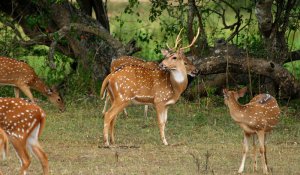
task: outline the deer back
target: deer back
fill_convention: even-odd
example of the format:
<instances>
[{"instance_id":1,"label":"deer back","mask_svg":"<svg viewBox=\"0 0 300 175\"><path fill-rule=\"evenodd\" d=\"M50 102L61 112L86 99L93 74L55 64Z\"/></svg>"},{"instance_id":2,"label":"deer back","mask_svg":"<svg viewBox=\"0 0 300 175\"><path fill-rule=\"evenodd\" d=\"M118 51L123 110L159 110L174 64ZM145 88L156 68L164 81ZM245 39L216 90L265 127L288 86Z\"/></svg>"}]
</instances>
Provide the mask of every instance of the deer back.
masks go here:
<instances>
[{"instance_id":1,"label":"deer back","mask_svg":"<svg viewBox=\"0 0 300 175\"><path fill-rule=\"evenodd\" d=\"M9 58L4 57L0 57L0 84L9 85L29 84L33 82L37 76L34 71L29 65L24 62Z\"/></svg>"},{"instance_id":2,"label":"deer back","mask_svg":"<svg viewBox=\"0 0 300 175\"><path fill-rule=\"evenodd\" d=\"M128 66L133 65L144 67L150 69L158 69L159 63L151 61L145 61L141 59L131 56L123 56L119 58L112 61L111 66L111 72L115 72L115 71L124 67L124 66Z\"/></svg>"},{"instance_id":3,"label":"deer back","mask_svg":"<svg viewBox=\"0 0 300 175\"><path fill-rule=\"evenodd\" d=\"M142 103L153 103L155 98L158 102L168 97L172 94L172 90L169 84L169 73L165 71L156 69L147 69L147 68L134 65L130 65L122 68L112 73L106 77L102 86L102 92L108 85L109 93L114 97L119 98L123 101L135 100Z\"/></svg>"}]
</instances>

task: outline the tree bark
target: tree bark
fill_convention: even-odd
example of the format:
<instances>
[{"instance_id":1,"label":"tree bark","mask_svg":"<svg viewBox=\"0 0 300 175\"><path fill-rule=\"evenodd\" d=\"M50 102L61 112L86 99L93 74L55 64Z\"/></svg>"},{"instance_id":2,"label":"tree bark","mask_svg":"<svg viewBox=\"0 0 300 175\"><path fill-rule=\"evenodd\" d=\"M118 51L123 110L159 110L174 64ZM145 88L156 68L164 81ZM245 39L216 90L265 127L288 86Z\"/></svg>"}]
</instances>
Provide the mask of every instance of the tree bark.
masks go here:
<instances>
[{"instance_id":1,"label":"tree bark","mask_svg":"<svg viewBox=\"0 0 300 175\"><path fill-rule=\"evenodd\" d=\"M255 12L258 22L258 27L263 37L268 59L280 64L284 63L286 58L288 54L288 47L287 42L285 38L285 35L289 21L288 19L290 15L291 11L295 4L296 4L297 0L258 0L255 7ZM272 6L275 1L276 9L275 18L273 17L272 10Z\"/></svg>"}]
</instances>

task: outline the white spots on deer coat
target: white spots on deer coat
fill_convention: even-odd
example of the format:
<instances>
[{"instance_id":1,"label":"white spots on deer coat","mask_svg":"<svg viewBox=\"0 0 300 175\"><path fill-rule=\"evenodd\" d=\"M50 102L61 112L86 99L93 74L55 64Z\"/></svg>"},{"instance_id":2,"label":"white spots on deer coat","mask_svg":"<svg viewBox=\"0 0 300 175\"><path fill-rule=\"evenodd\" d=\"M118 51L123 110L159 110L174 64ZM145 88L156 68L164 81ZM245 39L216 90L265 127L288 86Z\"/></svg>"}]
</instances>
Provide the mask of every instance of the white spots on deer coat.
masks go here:
<instances>
[{"instance_id":1,"label":"white spots on deer coat","mask_svg":"<svg viewBox=\"0 0 300 175\"><path fill-rule=\"evenodd\" d=\"M23 139L26 130L26 134L30 132L37 120L36 118L40 116L45 118L45 114L42 109L35 104L26 101L18 98L0 98L0 105L5 104L0 110L0 127L7 132L9 136L18 138ZM14 108L15 106L16 102L21 108ZM11 110L13 108L15 109Z\"/></svg>"},{"instance_id":2,"label":"white spots on deer coat","mask_svg":"<svg viewBox=\"0 0 300 175\"><path fill-rule=\"evenodd\" d=\"M243 123L249 127L252 131L248 130L251 133L255 131L256 130L264 130L267 132L271 130L278 122L280 112L279 107L275 99L271 95L267 94L261 94L254 97L249 103L244 105L240 105L233 96L234 91L228 91L228 95L229 97L226 102L230 110L230 113L232 117L235 121L239 123Z\"/></svg>"}]
</instances>

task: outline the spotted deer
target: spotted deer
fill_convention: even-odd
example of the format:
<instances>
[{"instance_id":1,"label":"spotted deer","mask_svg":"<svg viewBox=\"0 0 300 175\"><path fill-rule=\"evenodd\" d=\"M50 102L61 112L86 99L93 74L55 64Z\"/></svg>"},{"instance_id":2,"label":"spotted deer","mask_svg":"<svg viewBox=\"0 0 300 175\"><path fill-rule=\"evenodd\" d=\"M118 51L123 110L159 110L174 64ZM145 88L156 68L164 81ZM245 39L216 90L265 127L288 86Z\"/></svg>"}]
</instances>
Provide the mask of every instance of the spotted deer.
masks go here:
<instances>
[{"instance_id":1,"label":"spotted deer","mask_svg":"<svg viewBox=\"0 0 300 175\"><path fill-rule=\"evenodd\" d=\"M159 63L155 61L147 61L140 59L136 57L130 56L123 56L119 58L112 61L111 65L111 69L110 72L114 72L126 66L130 65L134 65L143 67L151 69L159 69ZM189 75L193 74L193 70L190 70L189 67L193 64L192 61L191 61L185 57L184 58L187 65L186 66L188 74ZM161 50L162 53L164 57L167 57L174 52L169 48L168 50L164 49ZM106 94L105 98L106 97L102 113L104 115L106 111L108 102L109 100L109 96ZM145 105L144 114L145 117L147 117L148 111L148 105ZM126 108L124 108L124 113L127 117L128 115Z\"/></svg>"},{"instance_id":2,"label":"spotted deer","mask_svg":"<svg viewBox=\"0 0 300 175\"><path fill-rule=\"evenodd\" d=\"M183 50L192 46L199 34L199 29L197 35L189 46L177 49L176 53L168 53L169 56L162 61L160 67L166 70L158 69L152 69L136 65L128 65L108 75L102 83L101 92L101 96L103 96L105 90L107 90L112 102L110 109L104 114L104 123L103 134L105 147L109 147L110 143L115 144L114 133L114 127L117 114L123 110L127 106L132 103L135 104L151 104L155 106L160 132L160 136L164 145L169 145L165 137L165 125L167 121L167 114L169 105L176 103L182 93L186 88L188 83L187 78L187 62L185 62L186 58L183 52ZM188 66L192 76L195 76L197 70L193 64ZM110 133L110 142L108 138Z\"/></svg>"},{"instance_id":3,"label":"spotted deer","mask_svg":"<svg viewBox=\"0 0 300 175\"><path fill-rule=\"evenodd\" d=\"M159 68L159 63L157 62L151 61L147 61L140 59L136 57L130 56L121 56L121 57L116 59L112 61L111 65L110 70L111 73L123 68L124 67L130 65L134 65L144 67L151 69L155 69ZM106 93L105 98L106 96L105 101L102 113L104 115L107 109L107 105L110 98ZM148 111L148 105L145 105L144 114L145 117L147 117ZM126 108L124 108L124 113L127 118L128 114L126 110Z\"/></svg>"},{"instance_id":4,"label":"spotted deer","mask_svg":"<svg viewBox=\"0 0 300 175\"><path fill-rule=\"evenodd\" d=\"M38 139L41 134L45 124L46 115L42 109L34 103L25 101L25 100L18 98L0 98L0 127L4 130L13 146L19 159L20 159L21 165L20 174L22 175L26 174L31 161L28 153L28 149L37 157L42 165L44 175L48 175L49 173L48 159L47 156L41 147L39 143Z\"/></svg>"},{"instance_id":5,"label":"spotted deer","mask_svg":"<svg viewBox=\"0 0 300 175\"><path fill-rule=\"evenodd\" d=\"M0 57L0 85L7 85L14 86L15 97L17 98L19 97L19 93L20 89L33 103L34 99L32 94L30 90L30 88L32 88L38 91L44 95L44 96L48 97L49 101L56 105L60 110L60 111L64 111L65 110L65 106L63 101L56 89L47 87L41 79L37 76L35 72L29 65L24 62L20 61L10 58L4 57Z\"/></svg>"},{"instance_id":6,"label":"spotted deer","mask_svg":"<svg viewBox=\"0 0 300 175\"><path fill-rule=\"evenodd\" d=\"M279 107L275 98L268 94L260 94L256 96L247 104L243 105L239 104L238 99L241 97L243 97L247 90L247 88L243 88L238 91L230 91L226 89L223 89L224 97L224 103L228 106L231 116L236 123L240 125L244 132L243 153L242 161L238 171L238 173L242 173L244 171L244 167L246 158L249 148L249 138L253 135L254 157L254 165L253 167L256 172L257 168L256 151L255 142L255 135L257 135L259 143L263 170L263 174L268 174L266 151L265 141L266 133L270 132L276 125L278 123L280 111Z\"/></svg>"}]
</instances>

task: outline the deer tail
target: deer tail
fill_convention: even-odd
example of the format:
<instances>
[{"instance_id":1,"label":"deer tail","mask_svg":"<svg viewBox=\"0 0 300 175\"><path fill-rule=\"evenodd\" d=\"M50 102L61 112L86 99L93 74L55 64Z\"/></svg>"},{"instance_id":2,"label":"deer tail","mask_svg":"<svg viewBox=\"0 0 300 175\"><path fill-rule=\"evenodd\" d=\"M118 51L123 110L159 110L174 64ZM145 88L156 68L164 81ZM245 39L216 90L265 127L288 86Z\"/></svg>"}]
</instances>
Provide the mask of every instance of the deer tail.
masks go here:
<instances>
[{"instance_id":1,"label":"deer tail","mask_svg":"<svg viewBox=\"0 0 300 175\"><path fill-rule=\"evenodd\" d=\"M104 80L101 87L100 96L102 100L105 98L108 84L109 83L110 75L108 75Z\"/></svg>"}]
</instances>

